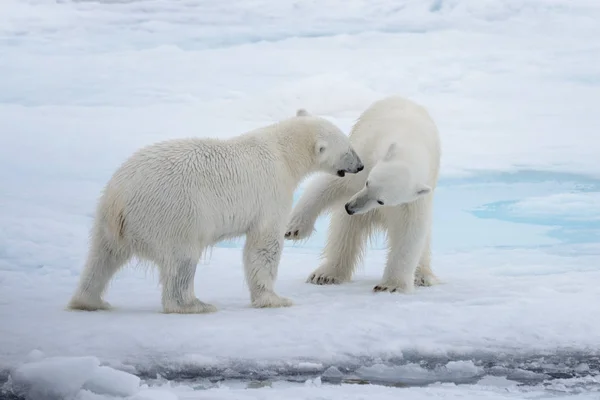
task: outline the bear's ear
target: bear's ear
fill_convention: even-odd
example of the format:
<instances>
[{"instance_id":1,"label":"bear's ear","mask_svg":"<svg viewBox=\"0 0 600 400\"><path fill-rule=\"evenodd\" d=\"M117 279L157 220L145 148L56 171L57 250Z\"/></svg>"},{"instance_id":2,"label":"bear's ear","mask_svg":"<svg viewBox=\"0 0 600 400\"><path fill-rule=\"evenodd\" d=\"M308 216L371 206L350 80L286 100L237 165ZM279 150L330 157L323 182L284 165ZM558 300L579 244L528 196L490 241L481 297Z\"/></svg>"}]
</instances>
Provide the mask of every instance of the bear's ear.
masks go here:
<instances>
[{"instance_id":1,"label":"bear's ear","mask_svg":"<svg viewBox=\"0 0 600 400\"><path fill-rule=\"evenodd\" d=\"M397 152L397 145L395 142L390 144L384 157L384 161L388 161L394 158Z\"/></svg>"},{"instance_id":2,"label":"bear's ear","mask_svg":"<svg viewBox=\"0 0 600 400\"><path fill-rule=\"evenodd\" d=\"M302 108L297 110L296 115L297 117L301 117L310 116L310 114L307 110Z\"/></svg>"},{"instance_id":3,"label":"bear's ear","mask_svg":"<svg viewBox=\"0 0 600 400\"><path fill-rule=\"evenodd\" d=\"M417 184L415 194L417 198L428 194L432 191L430 190L432 190L430 186L423 184Z\"/></svg>"},{"instance_id":4,"label":"bear's ear","mask_svg":"<svg viewBox=\"0 0 600 400\"><path fill-rule=\"evenodd\" d=\"M323 141L319 140L315 145L315 152L317 155L321 155L325 152L326 148L326 143Z\"/></svg>"}]
</instances>

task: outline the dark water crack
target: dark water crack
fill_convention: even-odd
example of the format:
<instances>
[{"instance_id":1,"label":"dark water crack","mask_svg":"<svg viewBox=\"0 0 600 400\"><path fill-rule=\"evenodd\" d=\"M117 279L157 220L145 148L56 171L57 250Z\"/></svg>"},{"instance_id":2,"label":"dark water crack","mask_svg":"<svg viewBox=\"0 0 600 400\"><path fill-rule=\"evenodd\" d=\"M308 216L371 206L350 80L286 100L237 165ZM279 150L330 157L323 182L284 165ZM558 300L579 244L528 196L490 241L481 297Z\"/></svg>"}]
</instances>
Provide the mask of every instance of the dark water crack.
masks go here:
<instances>
[{"instance_id":1,"label":"dark water crack","mask_svg":"<svg viewBox=\"0 0 600 400\"><path fill-rule=\"evenodd\" d=\"M477 354L441 357L424 356L416 353L388 359L358 358L346 363L328 364L310 360L263 363L243 361L224 363L218 366L176 365L154 360L153 364L136 365L134 373L151 386L169 381L189 385L195 390L206 390L228 382L242 383L246 388L268 387L277 382L287 382L295 384L303 384L309 380L328 385L351 384L369 384L396 387L420 387L435 383L474 384L485 377L499 377L511 381L521 388L536 387L549 392L556 390L563 392L600 391L600 355L583 352L562 352L553 354L518 356L503 354ZM0 371L0 399L14 400L25 399L14 394L7 383L10 379L10 370ZM560 383L557 390L555 381Z\"/></svg>"},{"instance_id":2,"label":"dark water crack","mask_svg":"<svg viewBox=\"0 0 600 400\"><path fill-rule=\"evenodd\" d=\"M600 376L600 356L587 353L568 353L560 354L520 356L498 355L483 355L468 357L426 357L416 354L407 354L400 358L390 358L384 361L370 358L360 358L348 363L328 364L309 360L266 364L243 362L233 362L222 366L166 365L157 364L151 367L137 367L137 375L146 380L159 378L174 381L193 381L204 380L215 382L228 380L245 381L263 381L284 380L296 382L319 378L323 383L366 383L398 386L420 386L438 382L452 382L458 384L474 383L485 375L497 376L528 385L559 379L568 379L592 376Z\"/></svg>"}]
</instances>

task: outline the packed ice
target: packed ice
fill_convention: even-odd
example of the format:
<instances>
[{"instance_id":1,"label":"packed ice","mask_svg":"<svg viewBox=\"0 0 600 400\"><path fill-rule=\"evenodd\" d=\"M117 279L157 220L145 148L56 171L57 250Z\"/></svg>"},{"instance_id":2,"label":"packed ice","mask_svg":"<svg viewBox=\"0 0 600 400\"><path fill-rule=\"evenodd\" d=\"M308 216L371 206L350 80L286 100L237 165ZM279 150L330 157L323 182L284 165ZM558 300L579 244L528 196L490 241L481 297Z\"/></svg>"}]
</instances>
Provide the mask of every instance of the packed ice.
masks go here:
<instances>
[{"instance_id":1,"label":"packed ice","mask_svg":"<svg viewBox=\"0 0 600 400\"><path fill-rule=\"evenodd\" d=\"M272 399L456 398L465 399L597 399L600 392L600 207L600 114L596 111L600 100L600 4L593 0L378 0L276 2L272 0L231 1L103 0L92 1L3 0L0 25L0 397L79 400ZM328 217L320 218L312 237L299 245L286 242L276 286L279 293L295 301L289 309L252 309L244 281L241 252L243 239L224 241L197 266L196 291L220 311L205 315L162 315L157 273L150 267L133 263L118 273L105 295L115 309L92 313L65 310L84 262L97 198L113 171L137 148L163 139L194 136L227 138L293 115L299 107L326 117L348 133L359 114L375 100L399 93L426 106L439 127L443 150L440 185L436 190L432 268L443 282L408 295L371 293L382 272L386 253L385 237L376 237L352 283L318 287L304 282L318 264L327 233Z\"/></svg>"}]
</instances>

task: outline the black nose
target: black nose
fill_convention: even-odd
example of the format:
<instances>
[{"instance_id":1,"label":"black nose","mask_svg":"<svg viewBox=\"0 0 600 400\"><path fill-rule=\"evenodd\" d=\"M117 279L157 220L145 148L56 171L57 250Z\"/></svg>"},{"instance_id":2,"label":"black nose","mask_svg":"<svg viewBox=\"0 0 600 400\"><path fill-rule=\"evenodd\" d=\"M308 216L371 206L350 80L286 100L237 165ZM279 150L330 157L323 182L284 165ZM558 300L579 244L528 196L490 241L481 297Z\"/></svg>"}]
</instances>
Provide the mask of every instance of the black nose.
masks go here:
<instances>
[{"instance_id":1,"label":"black nose","mask_svg":"<svg viewBox=\"0 0 600 400\"><path fill-rule=\"evenodd\" d=\"M354 211L349 209L349 205L347 204L346 203L345 208L346 212L350 215L353 215L355 212Z\"/></svg>"},{"instance_id":2,"label":"black nose","mask_svg":"<svg viewBox=\"0 0 600 400\"><path fill-rule=\"evenodd\" d=\"M357 169L358 172L362 171L364 169L364 165L362 164L360 164Z\"/></svg>"}]
</instances>

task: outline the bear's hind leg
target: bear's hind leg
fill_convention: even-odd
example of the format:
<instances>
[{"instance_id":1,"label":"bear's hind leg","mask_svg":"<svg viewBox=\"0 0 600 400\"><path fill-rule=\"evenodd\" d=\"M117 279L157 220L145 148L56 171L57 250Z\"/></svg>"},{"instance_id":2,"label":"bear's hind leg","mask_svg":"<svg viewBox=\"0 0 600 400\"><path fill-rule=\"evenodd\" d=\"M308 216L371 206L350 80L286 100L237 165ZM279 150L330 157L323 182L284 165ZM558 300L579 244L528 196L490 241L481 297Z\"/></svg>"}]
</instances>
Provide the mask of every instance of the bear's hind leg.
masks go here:
<instances>
[{"instance_id":1,"label":"bear's hind leg","mask_svg":"<svg viewBox=\"0 0 600 400\"><path fill-rule=\"evenodd\" d=\"M372 231L373 223L373 217L371 213L351 216L347 214L343 207L339 207L342 209L336 209L331 218L326 245L323 252L324 263L310 274L306 282L320 285L327 284L338 284L350 281L356 267L362 257L366 241Z\"/></svg>"},{"instance_id":2,"label":"bear's hind leg","mask_svg":"<svg viewBox=\"0 0 600 400\"><path fill-rule=\"evenodd\" d=\"M197 259L187 258L177 261L173 260L169 260L159 263L162 288L162 304L164 313L196 314L216 312L217 308L211 304L205 303L196 298L194 288L194 279L197 266Z\"/></svg>"},{"instance_id":3,"label":"bear's hind leg","mask_svg":"<svg viewBox=\"0 0 600 400\"><path fill-rule=\"evenodd\" d=\"M276 279L282 251L283 241L283 236L279 234L278 230L273 229L266 232L249 232L246 236L246 242L243 255L246 280L250 290L252 308L267 308L288 307L292 305L292 301L286 298L278 296L274 291L274 283Z\"/></svg>"},{"instance_id":4,"label":"bear's hind leg","mask_svg":"<svg viewBox=\"0 0 600 400\"><path fill-rule=\"evenodd\" d=\"M100 233L96 233L93 237L91 243L86 264L82 272L77 290L71 299L68 305L68 309L91 311L110 309L110 304L101 298L110 280L119 268L125 264L131 257L131 250L114 241L108 240Z\"/></svg>"}]
</instances>

